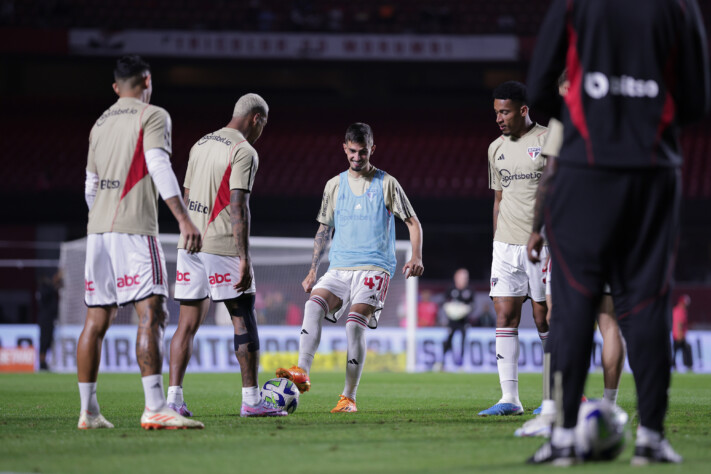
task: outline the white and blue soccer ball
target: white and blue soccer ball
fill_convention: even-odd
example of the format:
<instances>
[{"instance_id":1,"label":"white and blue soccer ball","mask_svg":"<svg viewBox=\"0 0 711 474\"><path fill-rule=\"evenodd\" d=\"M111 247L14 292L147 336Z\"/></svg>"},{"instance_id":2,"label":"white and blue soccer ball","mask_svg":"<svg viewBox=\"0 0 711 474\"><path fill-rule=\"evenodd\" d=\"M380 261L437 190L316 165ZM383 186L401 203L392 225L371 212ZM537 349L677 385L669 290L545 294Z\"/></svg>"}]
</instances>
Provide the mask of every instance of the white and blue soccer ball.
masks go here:
<instances>
[{"instance_id":1,"label":"white and blue soccer ball","mask_svg":"<svg viewBox=\"0 0 711 474\"><path fill-rule=\"evenodd\" d=\"M263 384L261 391L261 396L263 400L271 405L282 409L286 411L290 414L296 410L298 406L300 393L297 387L291 380L284 378L275 378L269 380Z\"/></svg>"},{"instance_id":2,"label":"white and blue soccer ball","mask_svg":"<svg viewBox=\"0 0 711 474\"><path fill-rule=\"evenodd\" d=\"M629 416L620 408L605 400L589 400L581 403L575 433L575 447L577 456L585 460L613 460L621 453L624 448L628 436L626 427Z\"/></svg>"}]
</instances>

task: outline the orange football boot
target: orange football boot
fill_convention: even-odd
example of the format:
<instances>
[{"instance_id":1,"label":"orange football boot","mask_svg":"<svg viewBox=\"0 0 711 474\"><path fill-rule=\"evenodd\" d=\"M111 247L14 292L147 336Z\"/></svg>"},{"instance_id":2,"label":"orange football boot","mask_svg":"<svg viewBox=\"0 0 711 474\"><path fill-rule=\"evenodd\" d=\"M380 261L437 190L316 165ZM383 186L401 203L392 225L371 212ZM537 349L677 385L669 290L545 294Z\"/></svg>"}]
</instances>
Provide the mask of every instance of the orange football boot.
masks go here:
<instances>
[{"instance_id":1,"label":"orange football boot","mask_svg":"<svg viewBox=\"0 0 711 474\"><path fill-rule=\"evenodd\" d=\"M335 408L331 409L331 413L340 413L357 412L356 404L354 400L343 395L340 395L340 399Z\"/></svg>"},{"instance_id":2,"label":"orange football boot","mask_svg":"<svg viewBox=\"0 0 711 474\"><path fill-rule=\"evenodd\" d=\"M281 368L277 369L276 376L280 378L285 378L291 380L297 387L301 393L309 391L311 386L310 379L307 373L301 368L297 366L293 366L289 369Z\"/></svg>"}]
</instances>

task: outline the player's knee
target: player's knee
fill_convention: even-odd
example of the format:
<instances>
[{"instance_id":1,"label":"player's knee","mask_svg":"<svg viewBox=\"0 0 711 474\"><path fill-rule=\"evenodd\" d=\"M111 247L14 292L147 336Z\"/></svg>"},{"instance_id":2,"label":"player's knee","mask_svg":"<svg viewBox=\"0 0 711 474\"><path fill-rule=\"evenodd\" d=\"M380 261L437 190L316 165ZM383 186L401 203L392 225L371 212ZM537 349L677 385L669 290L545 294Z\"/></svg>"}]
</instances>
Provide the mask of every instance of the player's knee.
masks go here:
<instances>
[{"instance_id":1,"label":"player's knee","mask_svg":"<svg viewBox=\"0 0 711 474\"><path fill-rule=\"evenodd\" d=\"M325 317L329 312L329 305L326 299L320 296L316 295L312 295L306 303L306 310L311 309L317 311L322 312Z\"/></svg>"},{"instance_id":2,"label":"player's knee","mask_svg":"<svg viewBox=\"0 0 711 474\"><path fill-rule=\"evenodd\" d=\"M259 340L257 324L254 310L255 294L243 294L231 302L234 303L227 305L230 315L235 318L241 318L245 332L241 334L234 334L234 345L235 351L239 351L241 346L246 345L249 352L255 352L259 350Z\"/></svg>"}]
</instances>

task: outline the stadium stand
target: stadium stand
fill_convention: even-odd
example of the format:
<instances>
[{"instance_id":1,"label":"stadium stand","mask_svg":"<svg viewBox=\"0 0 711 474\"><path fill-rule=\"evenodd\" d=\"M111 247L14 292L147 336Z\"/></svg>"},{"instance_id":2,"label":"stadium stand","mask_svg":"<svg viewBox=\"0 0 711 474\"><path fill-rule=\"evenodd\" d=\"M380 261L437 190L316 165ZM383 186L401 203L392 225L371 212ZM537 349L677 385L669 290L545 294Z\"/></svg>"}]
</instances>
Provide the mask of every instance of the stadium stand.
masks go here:
<instances>
[{"instance_id":1,"label":"stadium stand","mask_svg":"<svg viewBox=\"0 0 711 474\"><path fill-rule=\"evenodd\" d=\"M486 151L490 142L498 136L495 126L490 116L468 117L449 114L448 121L433 123L428 118L433 113L415 113L411 111L371 110L347 114L339 110L324 110L306 123L291 123L289 117L301 115L303 110L280 110L257 145L261 158L258 193L262 195L277 196L320 196L324 182L343 168L340 128L357 116L373 124L378 148L373 160L398 178L411 196L443 198L469 197L474 198L489 197ZM7 175L6 190L66 191L80 189L84 180L83 172L87 149L87 136L95 118L82 110L57 122L49 120L39 126L43 129L43 140L37 140L35 132L37 117L18 110L12 114L4 114L0 119L0 126L13 140L8 141L3 152ZM711 198L711 168L706 157L711 151L711 137L705 132L708 128L706 123L689 130L682 140L686 161L683 169L684 195L688 198ZM199 109L184 108L169 108L174 122L173 161L179 180L184 176L189 150L200 136L225 124L218 120L208 124Z\"/></svg>"}]
</instances>

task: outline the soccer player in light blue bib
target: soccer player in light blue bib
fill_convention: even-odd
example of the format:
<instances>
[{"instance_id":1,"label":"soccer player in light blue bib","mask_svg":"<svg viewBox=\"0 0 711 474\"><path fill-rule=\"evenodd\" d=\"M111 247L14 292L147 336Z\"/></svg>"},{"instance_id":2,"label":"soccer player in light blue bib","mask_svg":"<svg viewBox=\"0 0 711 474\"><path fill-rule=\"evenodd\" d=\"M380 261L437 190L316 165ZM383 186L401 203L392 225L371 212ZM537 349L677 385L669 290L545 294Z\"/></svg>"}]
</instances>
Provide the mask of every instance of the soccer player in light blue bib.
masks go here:
<instances>
[{"instance_id":1,"label":"soccer player in light blue bib","mask_svg":"<svg viewBox=\"0 0 711 474\"><path fill-rule=\"evenodd\" d=\"M312 294L306 304L301 332L298 364L288 369L280 368L276 374L294 381L302 392L310 390L309 373L320 341L323 319L335 322L347 312L347 358L345 387L332 413L356 412L356 393L363 369L366 354L365 327L375 329L386 298L389 282L396 269L394 216L400 218L408 227L413 256L401 269L407 278L421 276L423 272L422 255L422 229L409 201L396 179L371 165L370 158L375 150L372 130L366 123L355 123L348 127L343 146L349 165L348 169L327 182L317 219L320 225L315 237L311 269L302 283L304 291ZM318 267L333 234L333 240L329 254L330 265L326 274L316 281Z\"/></svg>"}]
</instances>

